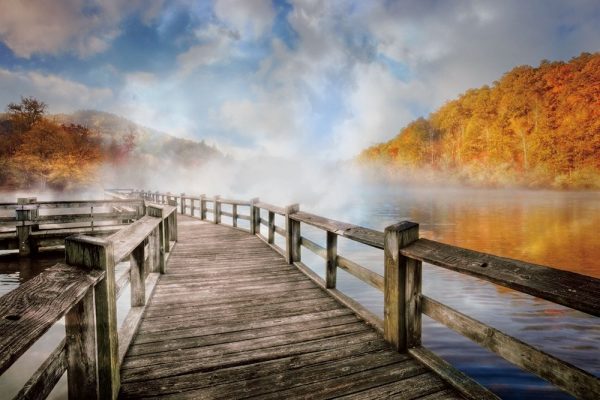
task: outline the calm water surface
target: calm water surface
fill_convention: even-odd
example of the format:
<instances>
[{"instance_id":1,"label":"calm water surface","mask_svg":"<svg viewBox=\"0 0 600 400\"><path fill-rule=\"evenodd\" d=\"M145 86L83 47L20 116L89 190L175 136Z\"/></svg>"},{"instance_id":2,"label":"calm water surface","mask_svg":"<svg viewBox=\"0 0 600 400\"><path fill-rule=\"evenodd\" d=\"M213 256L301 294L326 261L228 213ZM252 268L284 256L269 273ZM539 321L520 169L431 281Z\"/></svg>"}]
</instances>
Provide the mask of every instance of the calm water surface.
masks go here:
<instances>
[{"instance_id":1,"label":"calm water surface","mask_svg":"<svg viewBox=\"0 0 600 400\"><path fill-rule=\"evenodd\" d=\"M600 224L600 193L535 191L470 190L414 188L402 190L378 187L366 187L355 200L339 209L304 208L309 211L380 230L401 220L411 220L419 223L421 236L447 243L504 256L556 267L600 278L600 236L597 231ZM434 266L424 265L423 293L466 314L600 376L600 325L593 317L488 283ZM423 341L426 346L505 399L561 399L570 397L553 388L542 380L522 371L439 324L424 316L423 325ZM52 350L65 330L60 321L55 328L0 380L0 394L15 393L43 358ZM55 254L47 259L35 261L0 258L0 296L62 257ZM381 316L383 311L383 295L340 269L338 273L338 288ZM340 238L338 244L339 253L383 274L383 252ZM324 277L323 260L303 249L302 260ZM325 240L324 232L302 225L303 234L324 246ZM65 392L64 385L53 393L53 398L62 398ZM119 316L124 316L127 308L126 301L119 305ZM129 299L125 293L120 299Z\"/></svg>"},{"instance_id":2,"label":"calm water surface","mask_svg":"<svg viewBox=\"0 0 600 400\"><path fill-rule=\"evenodd\" d=\"M348 209L328 211L332 217L381 230L387 226L403 220L419 222L421 236L459 246L564 269L600 278L600 193L533 191L401 189L367 188ZM473 278L437 267L424 264L423 289L425 294L485 323L503 331L592 373L600 376L600 328L599 319ZM426 346L505 399L556 399L571 398L540 379L515 367L431 319L423 317L423 341ZM346 273L338 270L338 287L381 317L383 313L383 295ZM383 275L383 252L340 238L337 251ZM302 258L324 278L324 263L303 248ZM323 245L325 241L323 232L303 226L303 234Z\"/></svg>"}]
</instances>

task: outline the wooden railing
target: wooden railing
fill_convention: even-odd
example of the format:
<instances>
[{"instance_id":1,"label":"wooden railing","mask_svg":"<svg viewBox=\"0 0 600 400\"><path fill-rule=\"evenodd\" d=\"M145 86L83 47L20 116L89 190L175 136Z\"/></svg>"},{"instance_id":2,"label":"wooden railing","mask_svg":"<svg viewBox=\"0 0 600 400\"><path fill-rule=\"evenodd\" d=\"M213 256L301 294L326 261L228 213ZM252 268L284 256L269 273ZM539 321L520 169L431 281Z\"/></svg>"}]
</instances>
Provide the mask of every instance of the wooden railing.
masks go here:
<instances>
[{"instance_id":1,"label":"wooden railing","mask_svg":"<svg viewBox=\"0 0 600 400\"><path fill-rule=\"evenodd\" d=\"M200 212L199 218L206 221L206 211L213 212L212 222L221 224L221 215L232 216L236 227L236 211L230 214L221 212L221 204L245 205L249 207L250 233L255 234L284 256L289 263L295 265L338 300L354 310L366 321L384 333L385 339L401 352L408 352L430 367L459 390L465 396L472 399L491 399L497 397L421 345L421 315L426 315L518 366L537 375L578 398L589 399L600 399L600 379L592 374L468 316L421 293L423 262L471 276L598 317L600 313L600 280L571 272L483 253L445 244L419 237L419 224L405 221L388 227L382 232L300 211L297 204L286 207L279 207L253 199L249 201L227 200L217 197L174 195L168 193L131 191L131 195L179 205L181 214L192 215L197 201ZM335 288L338 267L382 292L384 296L384 316L383 320ZM338 253L337 242L339 236L384 251L384 276L362 266ZM301 246L326 260L326 276L325 281L301 261ZM301 224L309 225L324 231L326 246L322 246L301 235ZM285 237L285 248L277 247L274 242L275 233ZM285 227L275 226L276 214L285 217ZM266 237L260 233L259 224L266 226L268 233ZM268 219L261 218L260 210L268 210ZM206 203L213 203L213 209L206 209Z\"/></svg>"},{"instance_id":2,"label":"wooden railing","mask_svg":"<svg viewBox=\"0 0 600 400\"><path fill-rule=\"evenodd\" d=\"M176 207L149 205L146 209L147 215L104 239L81 234L65 238L65 263L50 268L0 298L0 375L4 372L59 319L65 317L66 336L32 376L15 398L39 399L46 398L66 370L69 399L117 399L120 384L119 373L120 365L141 319L146 304L161 273L165 273L171 241L176 238ZM117 329L116 302L128 284L130 285L131 307L121 327ZM129 260L129 265L119 263Z\"/></svg>"},{"instance_id":3,"label":"wooden railing","mask_svg":"<svg viewBox=\"0 0 600 400\"><path fill-rule=\"evenodd\" d=\"M13 216L0 217L0 226L3 230L0 234L0 250L18 250L20 254L25 256L37 253L40 248L54 246L63 244L65 237L78 233L83 233L94 236L101 235L105 236L115 232L122 228L124 224L128 224L138 219L144 215L144 206L143 201L134 199L83 201L39 201L35 198L19 198L16 203L0 203L0 210L6 210L14 212Z\"/></svg>"}]
</instances>

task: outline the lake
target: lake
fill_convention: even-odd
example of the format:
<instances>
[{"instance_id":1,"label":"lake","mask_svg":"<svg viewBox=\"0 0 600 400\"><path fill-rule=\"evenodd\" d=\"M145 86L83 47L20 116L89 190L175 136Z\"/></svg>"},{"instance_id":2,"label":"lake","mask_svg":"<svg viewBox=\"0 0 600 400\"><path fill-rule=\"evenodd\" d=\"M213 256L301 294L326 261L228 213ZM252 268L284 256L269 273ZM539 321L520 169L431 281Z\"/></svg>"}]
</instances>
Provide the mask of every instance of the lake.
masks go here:
<instances>
[{"instance_id":1,"label":"lake","mask_svg":"<svg viewBox=\"0 0 600 400\"><path fill-rule=\"evenodd\" d=\"M600 236L595 229L600 225L600 193L508 190L406 188L402 189L378 186L364 186L353 199L345 200L340 208L304 207L306 211L314 212L332 218L382 230L387 226L402 220L411 220L419 223L421 236L450 244L568 270L600 278ZM590 372L600 375L600 326L595 318L542 300L434 266L424 265L423 290L425 294L477 319ZM533 375L524 372L428 318L423 317L423 344L502 397L510 399L564 399L569 397ZM35 368L35 364L53 349L64 329L59 323L41 342L28 352L28 357L11 368L0 380L0 394L15 393ZM55 254L43 260L0 259L0 294L5 293L63 256ZM338 288L380 316L383 312L383 295L339 269ZM338 244L339 253L383 275L383 252L340 238ZM322 260L303 248L302 260L323 277L324 265ZM325 233L304 225L302 234L321 245L325 243ZM52 393L52 398L64 397L64 385ZM119 315L125 315L126 301L119 305ZM125 293L120 299L129 299Z\"/></svg>"}]
</instances>

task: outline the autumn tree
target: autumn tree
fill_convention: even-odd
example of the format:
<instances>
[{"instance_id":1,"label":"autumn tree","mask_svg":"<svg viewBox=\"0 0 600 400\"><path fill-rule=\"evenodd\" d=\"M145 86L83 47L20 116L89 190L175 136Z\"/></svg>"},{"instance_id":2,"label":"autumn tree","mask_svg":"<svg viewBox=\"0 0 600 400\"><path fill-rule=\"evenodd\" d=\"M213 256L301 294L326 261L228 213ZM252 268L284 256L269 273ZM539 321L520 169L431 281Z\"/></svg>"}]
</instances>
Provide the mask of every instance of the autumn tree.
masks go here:
<instances>
[{"instance_id":1,"label":"autumn tree","mask_svg":"<svg viewBox=\"0 0 600 400\"><path fill-rule=\"evenodd\" d=\"M16 129L22 133L29 130L38 122L42 119L47 109L47 104L33 97L21 97L20 103L9 103L7 107L7 112Z\"/></svg>"},{"instance_id":2,"label":"autumn tree","mask_svg":"<svg viewBox=\"0 0 600 400\"><path fill-rule=\"evenodd\" d=\"M364 150L359 159L366 162L383 161L393 168L412 169L434 168L468 181L490 184L510 183L537 186L576 187L600 187L600 53L584 53L568 62L555 62L543 61L538 67L520 66L507 73L491 86L468 90L458 98L446 103L426 119L419 119L401 130L398 136L387 142ZM428 150L431 157L422 157Z\"/></svg>"}]
</instances>

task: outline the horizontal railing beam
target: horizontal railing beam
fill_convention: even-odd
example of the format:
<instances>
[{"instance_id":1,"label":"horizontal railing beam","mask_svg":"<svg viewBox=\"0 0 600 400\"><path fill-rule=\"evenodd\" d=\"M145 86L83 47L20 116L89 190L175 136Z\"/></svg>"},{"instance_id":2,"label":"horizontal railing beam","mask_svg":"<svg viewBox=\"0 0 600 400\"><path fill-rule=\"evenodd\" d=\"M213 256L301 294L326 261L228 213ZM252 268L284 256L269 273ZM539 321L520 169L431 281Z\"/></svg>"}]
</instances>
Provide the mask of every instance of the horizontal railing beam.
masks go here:
<instances>
[{"instance_id":1,"label":"horizontal railing beam","mask_svg":"<svg viewBox=\"0 0 600 400\"><path fill-rule=\"evenodd\" d=\"M337 263L337 267L341 268L354 276L360 280L383 292L385 288L384 280L383 276L360 265L343 256L337 255L336 259Z\"/></svg>"},{"instance_id":2,"label":"horizontal railing beam","mask_svg":"<svg viewBox=\"0 0 600 400\"><path fill-rule=\"evenodd\" d=\"M596 316L600 316L600 279L575 273L516 260L496 256L445 244L426 239L420 239L400 251L404 256L475 277L574 309Z\"/></svg>"},{"instance_id":3,"label":"horizontal railing beam","mask_svg":"<svg viewBox=\"0 0 600 400\"><path fill-rule=\"evenodd\" d=\"M548 381L559 388L581 399L600 399L600 379L587 372L527 344L479 321L463 314L449 307L426 296L421 296L421 305L423 313L498 355L517 366L533 373Z\"/></svg>"},{"instance_id":4,"label":"horizontal railing beam","mask_svg":"<svg viewBox=\"0 0 600 400\"><path fill-rule=\"evenodd\" d=\"M0 351L0 375L57 321L61 318L76 304L84 297L88 290L104 277L104 273L96 270L86 271L62 264L57 264L11 291L0 298Z\"/></svg>"}]
</instances>

